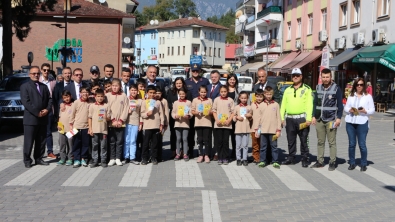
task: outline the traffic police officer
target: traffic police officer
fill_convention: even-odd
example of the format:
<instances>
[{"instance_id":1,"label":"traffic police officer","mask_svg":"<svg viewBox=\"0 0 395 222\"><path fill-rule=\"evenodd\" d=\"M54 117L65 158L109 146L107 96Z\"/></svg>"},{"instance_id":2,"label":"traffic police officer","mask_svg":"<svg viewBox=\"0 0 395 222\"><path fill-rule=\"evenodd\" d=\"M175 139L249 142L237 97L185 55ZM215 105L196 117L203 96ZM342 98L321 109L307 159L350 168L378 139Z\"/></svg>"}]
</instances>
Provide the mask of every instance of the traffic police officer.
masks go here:
<instances>
[{"instance_id":1,"label":"traffic police officer","mask_svg":"<svg viewBox=\"0 0 395 222\"><path fill-rule=\"evenodd\" d=\"M308 136L312 119L313 105L313 97L311 88L302 82L302 71L298 68L294 68L292 71L292 79L294 84L287 88L284 92L280 111L283 124L286 123L286 129L289 154L287 160L281 164L288 165L295 164L296 146L296 141L297 135L300 137L301 145L302 167L308 167L309 163L309 159Z\"/></svg>"}]
</instances>

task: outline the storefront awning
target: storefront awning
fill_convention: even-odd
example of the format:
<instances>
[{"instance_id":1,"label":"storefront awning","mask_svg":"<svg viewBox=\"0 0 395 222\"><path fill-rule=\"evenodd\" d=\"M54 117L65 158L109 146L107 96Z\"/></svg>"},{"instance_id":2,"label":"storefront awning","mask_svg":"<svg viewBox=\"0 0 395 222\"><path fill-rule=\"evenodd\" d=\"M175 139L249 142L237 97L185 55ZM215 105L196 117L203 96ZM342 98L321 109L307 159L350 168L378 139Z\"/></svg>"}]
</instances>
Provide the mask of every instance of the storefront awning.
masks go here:
<instances>
[{"instance_id":1,"label":"storefront awning","mask_svg":"<svg viewBox=\"0 0 395 222\"><path fill-rule=\"evenodd\" d=\"M269 70L273 67L280 62L290 54L283 54L273 62L272 63L268 65L268 70Z\"/></svg>"},{"instance_id":2,"label":"storefront awning","mask_svg":"<svg viewBox=\"0 0 395 222\"><path fill-rule=\"evenodd\" d=\"M332 71L336 71L338 70L338 66L347 61L351 59L357 55L358 53L362 48L356 49L351 48L347 49L343 52L335 57L329 61L330 68Z\"/></svg>"},{"instance_id":3,"label":"storefront awning","mask_svg":"<svg viewBox=\"0 0 395 222\"><path fill-rule=\"evenodd\" d=\"M308 55L310 55L311 52L303 52L301 53L290 62L286 65L283 68L282 66L281 72L284 73L290 73L292 71L292 67L294 66L305 59Z\"/></svg>"},{"instance_id":4,"label":"storefront awning","mask_svg":"<svg viewBox=\"0 0 395 222\"><path fill-rule=\"evenodd\" d=\"M367 64L378 63L390 69L395 71L395 44L391 44L389 45L367 47L366 47L360 50L357 55L353 60L353 63L360 63Z\"/></svg>"},{"instance_id":5,"label":"storefront awning","mask_svg":"<svg viewBox=\"0 0 395 222\"><path fill-rule=\"evenodd\" d=\"M316 51L312 51L307 57L297 64L291 68L288 72L290 75L292 70L294 68L301 68L310 63L313 62L321 56L322 56L322 51L318 50L314 50Z\"/></svg>"},{"instance_id":6,"label":"storefront awning","mask_svg":"<svg viewBox=\"0 0 395 222\"><path fill-rule=\"evenodd\" d=\"M256 63L248 63L246 64L240 68L235 71L237 73L245 72L255 64Z\"/></svg>"},{"instance_id":7,"label":"storefront awning","mask_svg":"<svg viewBox=\"0 0 395 222\"><path fill-rule=\"evenodd\" d=\"M257 63L252 63L254 64L253 66L249 68L249 72L257 72L259 68L261 68L265 66L266 66L266 62L255 62Z\"/></svg>"},{"instance_id":8,"label":"storefront awning","mask_svg":"<svg viewBox=\"0 0 395 222\"><path fill-rule=\"evenodd\" d=\"M282 68L289 63L296 57L299 55L299 52L292 52L289 54L282 60L270 68L269 71L276 72L281 71Z\"/></svg>"}]
</instances>

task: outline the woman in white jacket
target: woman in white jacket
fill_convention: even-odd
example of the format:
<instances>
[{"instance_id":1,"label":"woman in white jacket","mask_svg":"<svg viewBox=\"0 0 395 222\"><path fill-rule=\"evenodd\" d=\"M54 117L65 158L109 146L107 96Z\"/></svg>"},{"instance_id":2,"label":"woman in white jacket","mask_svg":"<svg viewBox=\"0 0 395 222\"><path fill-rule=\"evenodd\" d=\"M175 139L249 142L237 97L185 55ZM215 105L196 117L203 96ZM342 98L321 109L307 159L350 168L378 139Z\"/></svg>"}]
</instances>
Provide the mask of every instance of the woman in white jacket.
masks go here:
<instances>
[{"instance_id":1,"label":"woman in white jacket","mask_svg":"<svg viewBox=\"0 0 395 222\"><path fill-rule=\"evenodd\" d=\"M352 170L356 168L355 159L355 150L357 138L361 154L361 158L360 171L367 171L367 154L366 139L369 128L369 116L375 113L374 102L372 96L366 92L366 86L365 82L363 78L358 78L354 83L350 95L347 100L344 110L347 114L345 118L346 124L346 130L348 135L349 141L349 166L348 170Z\"/></svg>"}]
</instances>

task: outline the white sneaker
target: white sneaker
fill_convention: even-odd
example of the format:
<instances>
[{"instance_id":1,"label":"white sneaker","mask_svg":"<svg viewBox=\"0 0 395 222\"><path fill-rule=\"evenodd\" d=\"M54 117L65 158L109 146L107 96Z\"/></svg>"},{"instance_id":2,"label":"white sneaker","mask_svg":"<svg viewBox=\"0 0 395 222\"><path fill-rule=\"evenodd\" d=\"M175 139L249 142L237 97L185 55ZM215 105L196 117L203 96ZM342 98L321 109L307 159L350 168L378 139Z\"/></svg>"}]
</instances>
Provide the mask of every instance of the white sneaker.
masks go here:
<instances>
[{"instance_id":1,"label":"white sneaker","mask_svg":"<svg viewBox=\"0 0 395 222\"><path fill-rule=\"evenodd\" d=\"M120 159L116 159L115 161L117 166L123 166L122 161L121 163Z\"/></svg>"},{"instance_id":2,"label":"white sneaker","mask_svg":"<svg viewBox=\"0 0 395 222\"><path fill-rule=\"evenodd\" d=\"M110 160L110 162L108 164L108 166L114 166L115 164L115 159L114 159Z\"/></svg>"}]
</instances>

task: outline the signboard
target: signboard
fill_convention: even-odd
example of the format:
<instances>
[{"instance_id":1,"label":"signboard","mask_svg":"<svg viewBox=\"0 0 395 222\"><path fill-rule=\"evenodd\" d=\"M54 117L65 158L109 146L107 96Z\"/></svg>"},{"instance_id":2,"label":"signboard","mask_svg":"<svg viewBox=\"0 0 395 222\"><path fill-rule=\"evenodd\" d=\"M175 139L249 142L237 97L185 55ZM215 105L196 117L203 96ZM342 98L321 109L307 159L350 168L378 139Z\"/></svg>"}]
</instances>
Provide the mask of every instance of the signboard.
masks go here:
<instances>
[{"instance_id":1,"label":"signboard","mask_svg":"<svg viewBox=\"0 0 395 222\"><path fill-rule=\"evenodd\" d=\"M245 46L244 49L244 56L246 57L250 57L254 56L255 52L254 54L254 45L250 45L252 46Z\"/></svg>"},{"instance_id":2,"label":"signboard","mask_svg":"<svg viewBox=\"0 0 395 222\"><path fill-rule=\"evenodd\" d=\"M150 55L149 57L148 55L148 60L157 60L157 56L155 55Z\"/></svg>"},{"instance_id":3,"label":"signboard","mask_svg":"<svg viewBox=\"0 0 395 222\"><path fill-rule=\"evenodd\" d=\"M48 61L55 61L53 62L63 61L63 57L60 52L60 51L64 46L66 42L67 48L69 48L73 51L72 55L68 56L66 59L67 63L81 63L82 61L82 52L83 54L82 47L82 40L80 39L73 38L71 39L67 39L67 42L63 39L58 39L54 44L52 47L45 47L45 57L46 57Z\"/></svg>"},{"instance_id":4,"label":"signboard","mask_svg":"<svg viewBox=\"0 0 395 222\"><path fill-rule=\"evenodd\" d=\"M202 63L202 56L200 55L191 55L190 58L190 64L192 67L192 64L196 64L201 65Z\"/></svg>"},{"instance_id":5,"label":"signboard","mask_svg":"<svg viewBox=\"0 0 395 222\"><path fill-rule=\"evenodd\" d=\"M329 46L325 46L322 50L322 58L321 60L320 73L323 69L328 68L329 68L329 64L330 54L328 47ZM321 75L319 75L318 82L318 84L322 84Z\"/></svg>"}]
</instances>

